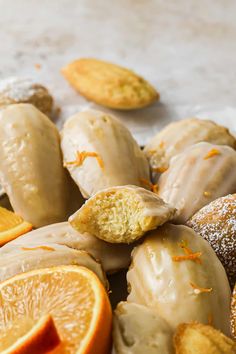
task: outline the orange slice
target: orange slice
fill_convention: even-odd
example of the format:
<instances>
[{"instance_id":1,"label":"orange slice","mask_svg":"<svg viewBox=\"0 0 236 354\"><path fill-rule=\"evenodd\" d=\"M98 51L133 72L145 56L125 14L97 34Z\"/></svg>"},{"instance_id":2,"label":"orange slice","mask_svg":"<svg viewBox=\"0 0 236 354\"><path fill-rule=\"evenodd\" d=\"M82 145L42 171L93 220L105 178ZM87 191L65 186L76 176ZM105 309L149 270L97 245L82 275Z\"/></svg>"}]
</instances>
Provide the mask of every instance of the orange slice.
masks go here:
<instances>
[{"instance_id":1,"label":"orange slice","mask_svg":"<svg viewBox=\"0 0 236 354\"><path fill-rule=\"evenodd\" d=\"M31 319L27 319L27 318L23 321L11 323L11 327L7 326L6 331L2 331L1 333L0 350L1 354L43 354L48 352L52 350L59 345L60 339L56 329L55 325L51 316L49 315L44 315L34 324Z\"/></svg>"},{"instance_id":2,"label":"orange slice","mask_svg":"<svg viewBox=\"0 0 236 354\"><path fill-rule=\"evenodd\" d=\"M13 328L27 319L27 321L37 322L46 313L50 314L54 321L62 344L52 353L75 354L106 354L110 353L112 315L110 303L105 289L95 274L85 267L73 266L60 266L56 267L35 270L17 275L5 281L0 284L0 333L6 333L9 328Z\"/></svg>"},{"instance_id":3,"label":"orange slice","mask_svg":"<svg viewBox=\"0 0 236 354\"><path fill-rule=\"evenodd\" d=\"M6 209L2 207L0 207L0 246L3 245L8 242L29 231L34 227L29 223L23 220L23 218L13 212Z\"/></svg>"}]
</instances>

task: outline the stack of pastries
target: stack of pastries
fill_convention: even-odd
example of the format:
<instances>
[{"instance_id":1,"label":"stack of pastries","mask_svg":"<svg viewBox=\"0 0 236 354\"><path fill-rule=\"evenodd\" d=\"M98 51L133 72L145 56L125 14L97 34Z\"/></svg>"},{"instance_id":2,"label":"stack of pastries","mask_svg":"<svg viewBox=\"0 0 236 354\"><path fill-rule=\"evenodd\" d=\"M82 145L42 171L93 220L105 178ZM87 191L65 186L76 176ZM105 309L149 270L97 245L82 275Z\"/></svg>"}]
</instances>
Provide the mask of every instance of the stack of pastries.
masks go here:
<instances>
[{"instance_id":1,"label":"stack of pastries","mask_svg":"<svg viewBox=\"0 0 236 354\"><path fill-rule=\"evenodd\" d=\"M142 151L126 127L114 116L103 112L90 110L77 113L66 121L60 133L46 115L29 103L6 105L0 112L0 137L2 144L0 152L0 183L8 196L13 210L33 225L35 229L3 245L0 250L0 281L29 270L57 265L78 264L88 268L95 272L105 287L109 287L107 275L126 269L128 294L114 311L113 341L116 354L193 353L213 353L236 353L236 344L232 338L235 334L235 293L231 295L236 279L236 149L236 140L227 129L212 122L193 118L171 124L155 136Z\"/></svg>"}]
</instances>

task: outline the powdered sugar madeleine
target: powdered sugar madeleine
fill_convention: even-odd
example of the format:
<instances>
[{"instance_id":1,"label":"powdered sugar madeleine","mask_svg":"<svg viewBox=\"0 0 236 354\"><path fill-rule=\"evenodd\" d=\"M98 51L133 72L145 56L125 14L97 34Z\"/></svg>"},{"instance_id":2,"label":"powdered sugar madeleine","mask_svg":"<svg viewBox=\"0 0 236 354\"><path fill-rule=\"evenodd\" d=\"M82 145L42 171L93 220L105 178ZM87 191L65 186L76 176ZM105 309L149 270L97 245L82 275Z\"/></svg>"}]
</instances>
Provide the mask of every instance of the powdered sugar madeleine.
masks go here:
<instances>
[{"instance_id":1,"label":"powdered sugar madeleine","mask_svg":"<svg viewBox=\"0 0 236 354\"><path fill-rule=\"evenodd\" d=\"M64 163L76 183L79 187L84 197L87 198L94 194L98 191L112 186L132 184L142 186L145 181L149 182L149 170L148 161L129 131L120 121L113 116L99 111L88 110L79 113L67 120L61 133L61 145L63 153Z\"/></svg>"},{"instance_id":2,"label":"powdered sugar madeleine","mask_svg":"<svg viewBox=\"0 0 236 354\"><path fill-rule=\"evenodd\" d=\"M167 322L163 319L152 309L145 306L133 303L123 302L118 304L113 316L113 341L116 354L174 354L172 339L173 334Z\"/></svg>"},{"instance_id":3,"label":"powdered sugar madeleine","mask_svg":"<svg viewBox=\"0 0 236 354\"><path fill-rule=\"evenodd\" d=\"M176 354L201 354L205 353L210 354L236 354L236 344L233 340L211 326L198 323L183 323L178 326L174 339L175 351Z\"/></svg>"},{"instance_id":4,"label":"powdered sugar madeleine","mask_svg":"<svg viewBox=\"0 0 236 354\"><path fill-rule=\"evenodd\" d=\"M151 230L173 218L176 209L171 207L155 194L140 187L128 185L109 188L101 191L97 193L92 197L73 215L68 219L72 226L81 232L87 232L105 241L112 243L131 243L142 237L147 231Z\"/></svg>"},{"instance_id":5,"label":"powdered sugar madeleine","mask_svg":"<svg viewBox=\"0 0 236 354\"><path fill-rule=\"evenodd\" d=\"M215 200L201 209L188 220L187 225L191 227L199 234L210 243L216 254L218 256L224 267L228 276L231 286L233 287L236 281L236 253L235 249L236 243L236 194L235 194L222 197Z\"/></svg>"},{"instance_id":6,"label":"powdered sugar madeleine","mask_svg":"<svg viewBox=\"0 0 236 354\"><path fill-rule=\"evenodd\" d=\"M132 248L132 245L122 245L107 243L88 233L82 233L76 230L67 222L63 222L43 227L33 231L29 232L23 236L17 238L8 244L14 247L14 245L21 246L27 246L29 243L35 247L45 244L55 244L64 245L70 248L86 251L102 264L104 271L109 273L113 273L117 271L128 267L130 263L130 256Z\"/></svg>"},{"instance_id":7,"label":"powdered sugar madeleine","mask_svg":"<svg viewBox=\"0 0 236 354\"><path fill-rule=\"evenodd\" d=\"M56 127L47 117L31 104L18 104L11 105L0 111L0 138L1 142L0 157L0 183L9 197L12 206L15 212L37 227L61 221L65 221L69 215L79 207L82 203L82 198L77 187L75 188L66 171L63 166L59 140L59 134Z\"/></svg>"},{"instance_id":8,"label":"powdered sugar madeleine","mask_svg":"<svg viewBox=\"0 0 236 354\"><path fill-rule=\"evenodd\" d=\"M82 95L88 99L107 107L126 110L135 109L147 106L159 99L159 93L145 80L130 70L108 62L91 58L81 58L70 63L62 69L62 73L71 85Z\"/></svg>"},{"instance_id":9,"label":"powdered sugar madeleine","mask_svg":"<svg viewBox=\"0 0 236 354\"><path fill-rule=\"evenodd\" d=\"M163 200L176 208L177 212L174 221L177 223L185 223L191 216L204 206L217 198L236 191L236 151L227 146L215 145L206 142L202 142L189 147L183 152L172 158L168 170L162 174L158 182L158 194Z\"/></svg>"},{"instance_id":10,"label":"powdered sugar madeleine","mask_svg":"<svg viewBox=\"0 0 236 354\"><path fill-rule=\"evenodd\" d=\"M62 265L77 265L87 267L96 274L102 282L103 284L107 286L107 281L104 273L101 264L97 261L85 251L72 249L66 246L50 243L42 243L41 245L37 245L28 243L25 245L19 245L8 243L0 249L0 282L21 273L36 269L51 267Z\"/></svg>"},{"instance_id":11,"label":"powdered sugar madeleine","mask_svg":"<svg viewBox=\"0 0 236 354\"><path fill-rule=\"evenodd\" d=\"M35 82L31 78L14 77L10 77L0 81L0 108L5 107L12 104L21 103L28 103L32 104L42 112L45 114L50 116L52 114L53 104L53 98L47 89L47 88L42 85Z\"/></svg>"},{"instance_id":12,"label":"powdered sugar madeleine","mask_svg":"<svg viewBox=\"0 0 236 354\"><path fill-rule=\"evenodd\" d=\"M180 323L195 321L212 325L227 335L230 333L230 303L231 293L227 277L224 268L215 254L209 243L196 233L190 228L185 226L167 224L151 232L145 239L143 243L135 248L132 254L132 263L127 275L127 279L129 286L129 293L127 301L145 305L156 310L159 315L166 321L174 331Z\"/></svg>"},{"instance_id":13,"label":"powdered sugar madeleine","mask_svg":"<svg viewBox=\"0 0 236 354\"><path fill-rule=\"evenodd\" d=\"M150 163L154 178L156 180L159 173L162 173L168 169L169 163L171 158L185 150L188 147L192 145L203 141L219 145L227 145L235 149L236 147L236 139L230 133L228 129L209 120L203 120L196 118L190 118L171 123L164 128L164 129L157 133L145 147L144 151Z\"/></svg>"}]
</instances>

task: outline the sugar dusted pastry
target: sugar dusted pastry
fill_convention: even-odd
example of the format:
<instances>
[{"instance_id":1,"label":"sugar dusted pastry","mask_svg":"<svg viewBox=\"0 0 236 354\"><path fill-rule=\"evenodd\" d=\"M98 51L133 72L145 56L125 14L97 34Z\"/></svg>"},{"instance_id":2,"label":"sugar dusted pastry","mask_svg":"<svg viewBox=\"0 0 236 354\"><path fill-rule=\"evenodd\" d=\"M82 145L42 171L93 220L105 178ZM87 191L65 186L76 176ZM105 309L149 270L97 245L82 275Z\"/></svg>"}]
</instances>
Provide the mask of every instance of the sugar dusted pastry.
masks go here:
<instances>
[{"instance_id":1,"label":"sugar dusted pastry","mask_svg":"<svg viewBox=\"0 0 236 354\"><path fill-rule=\"evenodd\" d=\"M48 244L44 243L37 246L34 244L27 243L27 245L19 245L8 243L0 249L0 282L17 274L35 269L44 268L60 265L78 265L86 267L95 272L100 279L105 284L107 284L106 278L104 274L100 263L98 262L85 251L75 250L64 245L60 245L51 243Z\"/></svg>"},{"instance_id":2,"label":"sugar dusted pastry","mask_svg":"<svg viewBox=\"0 0 236 354\"><path fill-rule=\"evenodd\" d=\"M59 135L55 126L47 117L31 104L16 104L8 107L0 111L0 138L1 142L0 157L0 183L9 197L12 206L15 212L37 227L57 222L66 220L68 216L82 204L82 199L77 188L73 190L73 184L63 167L59 141Z\"/></svg>"},{"instance_id":3,"label":"sugar dusted pastry","mask_svg":"<svg viewBox=\"0 0 236 354\"><path fill-rule=\"evenodd\" d=\"M72 226L81 232L87 232L105 241L113 243L131 243L137 240L144 235L147 231L151 230L173 218L175 209L166 204L154 193L143 188L129 185L131 186L121 186L109 188L101 191L97 193L92 197L73 215L68 219Z\"/></svg>"},{"instance_id":4,"label":"sugar dusted pastry","mask_svg":"<svg viewBox=\"0 0 236 354\"><path fill-rule=\"evenodd\" d=\"M203 142L203 141L219 145L227 145L233 148L236 148L236 140L230 133L228 129L209 120L203 120L195 118L190 118L171 123L153 137L150 142L146 146L144 151L150 163L153 172L156 179L158 173L161 173L167 169L171 158L185 150L188 147L199 142Z\"/></svg>"},{"instance_id":5,"label":"sugar dusted pastry","mask_svg":"<svg viewBox=\"0 0 236 354\"><path fill-rule=\"evenodd\" d=\"M25 246L29 244L36 246L39 246L43 244L56 244L63 245L78 250L83 250L92 255L95 259L100 261L105 272L112 273L128 267L130 263L130 255L132 248L132 246L107 243L88 233L81 233L77 231L67 222L63 222L43 227L28 233L16 239L8 244L12 245Z\"/></svg>"},{"instance_id":6,"label":"sugar dusted pastry","mask_svg":"<svg viewBox=\"0 0 236 354\"><path fill-rule=\"evenodd\" d=\"M113 329L113 341L116 353L117 354L174 354L174 351L172 343L172 332L166 321L160 317L151 309L145 306L132 303L120 302L117 307L114 314Z\"/></svg>"},{"instance_id":7,"label":"sugar dusted pastry","mask_svg":"<svg viewBox=\"0 0 236 354\"><path fill-rule=\"evenodd\" d=\"M32 104L42 112L48 116L50 116L52 112L53 104L53 99L51 95L47 89L43 85L39 84L28 78L11 77L0 81L0 108L5 107L12 104L21 103L28 103Z\"/></svg>"},{"instance_id":8,"label":"sugar dusted pastry","mask_svg":"<svg viewBox=\"0 0 236 354\"><path fill-rule=\"evenodd\" d=\"M150 104L159 99L159 93L146 81L141 77L137 75L132 71L117 65L104 61L91 58L83 58L72 62L62 69L62 73L68 81L80 94L93 101L99 104L110 108L127 110L141 108Z\"/></svg>"},{"instance_id":9,"label":"sugar dusted pastry","mask_svg":"<svg viewBox=\"0 0 236 354\"><path fill-rule=\"evenodd\" d=\"M235 283L233 292L231 302L231 330L233 338L236 340L236 283Z\"/></svg>"},{"instance_id":10,"label":"sugar dusted pastry","mask_svg":"<svg viewBox=\"0 0 236 354\"><path fill-rule=\"evenodd\" d=\"M174 220L178 223L185 223L195 213L204 206L217 198L236 191L236 151L227 146L213 145L209 143L203 142L189 147L183 152L172 158L168 170L162 174L158 182L158 195L168 203L178 209Z\"/></svg>"},{"instance_id":11,"label":"sugar dusted pastry","mask_svg":"<svg viewBox=\"0 0 236 354\"><path fill-rule=\"evenodd\" d=\"M234 286L236 279L236 203L236 194L234 194L219 198L199 210L187 223L191 227L199 234L210 243L215 252L225 268L227 275L232 286Z\"/></svg>"},{"instance_id":12,"label":"sugar dusted pastry","mask_svg":"<svg viewBox=\"0 0 236 354\"><path fill-rule=\"evenodd\" d=\"M79 113L67 120L61 133L62 142L61 143L64 159L64 164L68 169L72 177L79 187L84 197L87 198L102 189L114 186L131 184L143 186L143 181L149 181L149 170L148 161L128 130L119 120L112 116L102 112L88 110Z\"/></svg>"},{"instance_id":13,"label":"sugar dusted pastry","mask_svg":"<svg viewBox=\"0 0 236 354\"><path fill-rule=\"evenodd\" d=\"M178 354L204 354L202 353L211 354L236 354L236 344L233 340L211 326L198 323L183 323L178 326L177 331L174 337L175 353Z\"/></svg>"},{"instance_id":14,"label":"sugar dusted pastry","mask_svg":"<svg viewBox=\"0 0 236 354\"><path fill-rule=\"evenodd\" d=\"M231 292L225 270L208 242L198 235L190 228L185 226L167 224L151 232L145 239L143 243L135 248L132 254L132 261L131 266L127 274L127 279L129 286L129 294L127 301L145 305L155 309L160 316L166 320L174 331L181 322L187 322L196 321L207 324L210 323L219 330L228 335L230 332L229 325Z\"/></svg>"}]
</instances>

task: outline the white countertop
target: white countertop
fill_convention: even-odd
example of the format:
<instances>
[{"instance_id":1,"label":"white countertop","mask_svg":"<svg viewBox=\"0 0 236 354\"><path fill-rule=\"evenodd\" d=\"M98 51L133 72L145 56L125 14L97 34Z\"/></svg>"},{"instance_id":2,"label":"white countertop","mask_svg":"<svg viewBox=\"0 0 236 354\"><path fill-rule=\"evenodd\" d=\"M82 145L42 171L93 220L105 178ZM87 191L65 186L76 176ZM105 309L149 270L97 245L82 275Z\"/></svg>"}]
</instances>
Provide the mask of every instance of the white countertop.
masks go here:
<instances>
[{"instance_id":1,"label":"white countertop","mask_svg":"<svg viewBox=\"0 0 236 354\"><path fill-rule=\"evenodd\" d=\"M169 0L77 0L0 0L0 78L11 76L30 76L47 85L62 108L62 116L58 123L59 127L66 117L89 104L71 89L59 73L61 67L73 59L81 57L93 57L106 59L133 69L152 82L161 93L161 101L147 109L126 113L116 112L131 129L140 144L145 143L150 136L169 121L178 118L182 118L195 114L218 120L236 130L236 1L232 0ZM42 69L36 69L34 64L40 64Z\"/></svg>"}]
</instances>

